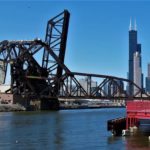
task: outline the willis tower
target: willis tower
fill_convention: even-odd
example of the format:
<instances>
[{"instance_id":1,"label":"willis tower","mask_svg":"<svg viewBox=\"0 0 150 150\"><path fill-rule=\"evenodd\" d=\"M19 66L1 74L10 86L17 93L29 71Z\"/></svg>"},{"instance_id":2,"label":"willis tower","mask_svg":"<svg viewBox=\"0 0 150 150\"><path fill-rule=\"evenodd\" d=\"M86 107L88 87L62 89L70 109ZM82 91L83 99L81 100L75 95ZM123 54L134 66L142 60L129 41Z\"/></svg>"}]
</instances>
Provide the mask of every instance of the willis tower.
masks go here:
<instances>
[{"instance_id":1,"label":"willis tower","mask_svg":"<svg viewBox=\"0 0 150 150\"><path fill-rule=\"evenodd\" d=\"M141 44L138 44L137 41L137 31L136 22L135 20L134 27L132 27L132 24L130 19L129 32L129 66L128 79L132 81L136 84L141 88L143 87L143 82L141 60ZM137 91L137 89L131 85L130 84L128 85L129 87L128 91L130 95L132 95L136 93Z\"/></svg>"}]
</instances>

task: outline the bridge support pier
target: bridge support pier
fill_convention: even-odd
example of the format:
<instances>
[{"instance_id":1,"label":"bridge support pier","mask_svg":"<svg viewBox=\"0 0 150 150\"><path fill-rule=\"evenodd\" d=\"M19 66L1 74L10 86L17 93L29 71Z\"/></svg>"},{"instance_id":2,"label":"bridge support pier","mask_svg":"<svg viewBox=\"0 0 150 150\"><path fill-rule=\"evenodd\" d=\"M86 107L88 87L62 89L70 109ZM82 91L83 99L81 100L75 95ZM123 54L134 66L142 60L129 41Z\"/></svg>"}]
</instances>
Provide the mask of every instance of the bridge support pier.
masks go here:
<instances>
[{"instance_id":1,"label":"bridge support pier","mask_svg":"<svg viewBox=\"0 0 150 150\"><path fill-rule=\"evenodd\" d=\"M59 110L59 102L58 98L47 98L35 99L31 99L26 97L26 99L24 96L24 98L20 95L15 95L11 96L13 97L13 103L15 104L19 104L24 107L27 111L31 111L44 110Z\"/></svg>"}]
</instances>

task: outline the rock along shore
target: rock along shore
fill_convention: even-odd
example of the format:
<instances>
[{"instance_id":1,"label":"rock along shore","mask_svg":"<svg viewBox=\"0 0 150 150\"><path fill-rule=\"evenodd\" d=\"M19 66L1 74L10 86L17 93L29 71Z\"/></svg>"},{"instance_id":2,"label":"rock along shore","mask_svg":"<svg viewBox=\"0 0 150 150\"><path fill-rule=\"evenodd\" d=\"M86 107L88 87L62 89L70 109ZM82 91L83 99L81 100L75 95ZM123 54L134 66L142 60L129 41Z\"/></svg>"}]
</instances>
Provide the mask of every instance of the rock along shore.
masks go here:
<instances>
[{"instance_id":1,"label":"rock along shore","mask_svg":"<svg viewBox=\"0 0 150 150\"><path fill-rule=\"evenodd\" d=\"M25 111L26 109L22 106L18 104L0 104L0 112L4 112L17 111Z\"/></svg>"}]
</instances>

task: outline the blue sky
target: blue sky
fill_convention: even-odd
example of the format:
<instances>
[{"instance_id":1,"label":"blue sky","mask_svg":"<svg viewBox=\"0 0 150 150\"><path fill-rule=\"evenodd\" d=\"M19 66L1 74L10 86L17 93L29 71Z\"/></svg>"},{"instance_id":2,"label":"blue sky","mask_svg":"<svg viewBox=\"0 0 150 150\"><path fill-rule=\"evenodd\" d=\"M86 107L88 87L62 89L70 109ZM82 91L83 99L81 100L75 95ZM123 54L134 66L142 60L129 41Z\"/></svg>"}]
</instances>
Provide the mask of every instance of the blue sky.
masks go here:
<instances>
[{"instance_id":1,"label":"blue sky","mask_svg":"<svg viewBox=\"0 0 150 150\"><path fill-rule=\"evenodd\" d=\"M84 0L80 1L78 0L58 1L52 1L48 0L42 1L22 1L24 0L16 1L13 0L9 1L4 1L0 0L0 41L5 39L12 40L29 40L38 37L45 39L45 32L47 21L54 16L61 12L65 9L68 9L71 14L69 29L65 62L66 65L73 71L92 73L112 75L126 78L128 69L128 32L130 17L135 18L137 22L138 36L138 42L142 44L142 61L143 71L144 75L147 75L147 63L150 62L150 1L101 1L103 0L97 1Z\"/></svg>"}]
</instances>

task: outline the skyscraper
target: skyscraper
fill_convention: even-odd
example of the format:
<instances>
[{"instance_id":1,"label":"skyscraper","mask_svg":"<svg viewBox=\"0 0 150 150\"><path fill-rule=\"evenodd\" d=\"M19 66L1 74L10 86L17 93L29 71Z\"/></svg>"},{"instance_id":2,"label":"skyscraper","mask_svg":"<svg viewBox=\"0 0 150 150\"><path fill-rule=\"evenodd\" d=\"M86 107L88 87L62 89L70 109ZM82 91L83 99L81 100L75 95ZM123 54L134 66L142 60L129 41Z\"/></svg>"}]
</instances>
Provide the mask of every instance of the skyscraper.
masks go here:
<instances>
[{"instance_id":1,"label":"skyscraper","mask_svg":"<svg viewBox=\"0 0 150 150\"><path fill-rule=\"evenodd\" d=\"M142 80L141 82L142 78L141 65L141 56L139 52L137 50L134 54L134 58L133 62L135 63L133 63L134 73L133 71L134 76L134 80L133 80L135 84L139 86L140 87L142 87L141 83L142 85ZM135 95L138 91L138 88L134 86L133 90L134 92Z\"/></svg>"},{"instance_id":2,"label":"skyscraper","mask_svg":"<svg viewBox=\"0 0 150 150\"><path fill-rule=\"evenodd\" d=\"M150 77L150 63L148 63L148 77Z\"/></svg>"},{"instance_id":3,"label":"skyscraper","mask_svg":"<svg viewBox=\"0 0 150 150\"><path fill-rule=\"evenodd\" d=\"M146 78L146 92L150 93L150 62L148 65L148 76Z\"/></svg>"},{"instance_id":4,"label":"skyscraper","mask_svg":"<svg viewBox=\"0 0 150 150\"><path fill-rule=\"evenodd\" d=\"M88 77L87 78L81 79L79 79L79 82L84 89L89 95L90 93L90 87L92 92L97 86L97 82L92 80ZM90 84L91 84L91 85L90 86Z\"/></svg>"},{"instance_id":5,"label":"skyscraper","mask_svg":"<svg viewBox=\"0 0 150 150\"><path fill-rule=\"evenodd\" d=\"M142 84L143 79L142 81L142 74L141 57L141 44L138 44L137 41L137 31L136 22L135 20L134 27L132 27L132 23L130 19L129 32L129 66L128 79L134 82L140 87L142 88L143 82ZM128 91L131 95L136 92L133 91L135 90L132 85L127 85L129 86L128 90L130 91ZM142 83L139 84L139 81ZM141 70L140 72L139 74L139 70ZM134 62L135 61L137 62Z\"/></svg>"},{"instance_id":6,"label":"skyscraper","mask_svg":"<svg viewBox=\"0 0 150 150\"><path fill-rule=\"evenodd\" d=\"M124 89L124 83L123 82L119 80L115 80L115 82L110 82L112 81L107 82L104 86L104 90L105 94L110 95L108 96L114 95L118 95L119 94L118 91L119 86L121 89Z\"/></svg>"}]
</instances>

